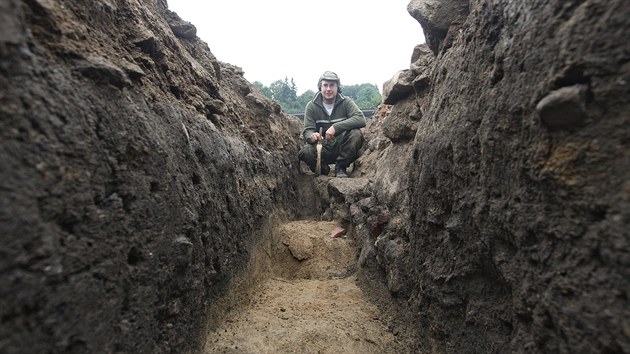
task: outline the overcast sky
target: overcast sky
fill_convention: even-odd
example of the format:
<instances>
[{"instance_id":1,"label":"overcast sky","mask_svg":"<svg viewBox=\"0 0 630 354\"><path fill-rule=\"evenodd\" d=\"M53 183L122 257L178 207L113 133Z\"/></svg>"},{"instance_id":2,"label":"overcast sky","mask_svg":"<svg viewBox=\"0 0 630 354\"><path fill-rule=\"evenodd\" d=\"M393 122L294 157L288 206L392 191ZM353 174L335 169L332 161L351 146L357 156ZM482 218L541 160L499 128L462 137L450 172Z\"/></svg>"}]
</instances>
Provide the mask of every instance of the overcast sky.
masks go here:
<instances>
[{"instance_id":1,"label":"overcast sky","mask_svg":"<svg viewBox=\"0 0 630 354\"><path fill-rule=\"evenodd\" d=\"M336 71L344 85L367 83L375 84L381 90L384 82L388 80L399 70L409 68L411 55L415 46L425 41L420 24L408 14L406 7L410 0L321 0L309 1L287 0L230 0L218 1L196 0L167 0L170 8L184 20L193 23L197 29L197 35L206 42L217 59L243 68L246 77L250 82L259 81L268 87L273 81L286 78L294 79L299 94L309 89L315 91L318 78L326 70Z\"/></svg>"}]
</instances>

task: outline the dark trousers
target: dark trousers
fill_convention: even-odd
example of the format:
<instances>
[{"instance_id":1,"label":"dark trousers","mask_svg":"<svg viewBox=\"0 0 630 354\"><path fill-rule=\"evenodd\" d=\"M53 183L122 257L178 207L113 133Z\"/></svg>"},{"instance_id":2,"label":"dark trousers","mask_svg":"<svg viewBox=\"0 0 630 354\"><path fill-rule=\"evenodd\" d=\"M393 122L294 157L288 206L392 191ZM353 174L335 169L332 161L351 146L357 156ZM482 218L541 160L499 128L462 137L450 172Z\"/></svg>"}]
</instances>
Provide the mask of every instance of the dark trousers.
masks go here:
<instances>
[{"instance_id":1,"label":"dark trousers","mask_svg":"<svg viewBox=\"0 0 630 354\"><path fill-rule=\"evenodd\" d=\"M364 139L360 129L354 129L342 133L336 136L332 141L326 140L323 145L322 152L322 164L330 164L335 163L338 167L342 167L346 168L358 158L358 154L363 144ZM313 172L315 171L317 158L316 144L307 143L299 152L298 156L300 160L305 162Z\"/></svg>"}]
</instances>

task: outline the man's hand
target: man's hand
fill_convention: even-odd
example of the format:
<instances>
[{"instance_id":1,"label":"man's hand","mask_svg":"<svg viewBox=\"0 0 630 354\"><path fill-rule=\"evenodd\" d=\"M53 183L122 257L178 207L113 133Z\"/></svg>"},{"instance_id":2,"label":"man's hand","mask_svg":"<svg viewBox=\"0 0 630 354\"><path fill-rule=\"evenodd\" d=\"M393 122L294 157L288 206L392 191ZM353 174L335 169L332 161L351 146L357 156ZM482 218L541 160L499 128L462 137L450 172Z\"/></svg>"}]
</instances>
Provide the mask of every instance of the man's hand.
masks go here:
<instances>
[{"instance_id":1,"label":"man's hand","mask_svg":"<svg viewBox=\"0 0 630 354\"><path fill-rule=\"evenodd\" d=\"M334 138L336 131L334 127L335 126L331 126L325 133L327 141L328 140L332 140Z\"/></svg>"},{"instance_id":2,"label":"man's hand","mask_svg":"<svg viewBox=\"0 0 630 354\"><path fill-rule=\"evenodd\" d=\"M315 143L321 139L319 138L321 138L319 133L316 132L311 135L311 142L314 143Z\"/></svg>"}]
</instances>

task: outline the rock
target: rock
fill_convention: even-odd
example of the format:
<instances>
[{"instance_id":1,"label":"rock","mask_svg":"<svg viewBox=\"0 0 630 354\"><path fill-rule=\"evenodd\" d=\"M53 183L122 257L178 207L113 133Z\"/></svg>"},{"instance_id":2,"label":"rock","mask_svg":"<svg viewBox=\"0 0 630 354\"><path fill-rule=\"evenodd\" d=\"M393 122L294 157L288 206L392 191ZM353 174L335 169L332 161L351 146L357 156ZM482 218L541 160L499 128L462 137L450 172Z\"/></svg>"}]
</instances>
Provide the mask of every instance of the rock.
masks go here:
<instances>
[{"instance_id":1,"label":"rock","mask_svg":"<svg viewBox=\"0 0 630 354\"><path fill-rule=\"evenodd\" d=\"M169 25L174 35L179 38L188 39L192 39L196 38L197 29L194 25L188 22L180 21L179 22L169 23Z\"/></svg>"},{"instance_id":2,"label":"rock","mask_svg":"<svg viewBox=\"0 0 630 354\"><path fill-rule=\"evenodd\" d=\"M134 79L139 79L145 76L146 74L137 64L128 62L127 61L123 61L120 65L121 67L129 77L130 78L136 80Z\"/></svg>"},{"instance_id":3,"label":"rock","mask_svg":"<svg viewBox=\"0 0 630 354\"><path fill-rule=\"evenodd\" d=\"M417 130L417 120L422 116L416 105L401 105L399 106L394 106L387 119L383 121L382 126L383 135L391 140L394 144L408 141L414 138Z\"/></svg>"},{"instance_id":4,"label":"rock","mask_svg":"<svg viewBox=\"0 0 630 354\"><path fill-rule=\"evenodd\" d=\"M227 113L228 109L226 104L222 100L214 98L209 98L205 100L205 107L208 111L207 114L210 115L215 114L220 115L224 115Z\"/></svg>"},{"instance_id":5,"label":"rock","mask_svg":"<svg viewBox=\"0 0 630 354\"><path fill-rule=\"evenodd\" d=\"M376 257L376 253L373 241L368 237L364 237L360 240L364 241L359 243L361 252L360 253L358 263L361 267L365 267L369 265L374 265ZM366 230L363 230L363 233L370 233Z\"/></svg>"},{"instance_id":6,"label":"rock","mask_svg":"<svg viewBox=\"0 0 630 354\"><path fill-rule=\"evenodd\" d=\"M314 246L313 239L306 237L302 237L300 238L295 235L291 235L283 241L284 243L290 251L292 256L299 261L303 261L309 259L313 256Z\"/></svg>"},{"instance_id":7,"label":"rock","mask_svg":"<svg viewBox=\"0 0 630 354\"><path fill-rule=\"evenodd\" d=\"M18 44L26 40L28 36L28 33L22 23L23 13L20 6L15 4L6 3L2 5L2 11L0 11L0 43L5 43Z\"/></svg>"},{"instance_id":8,"label":"rock","mask_svg":"<svg viewBox=\"0 0 630 354\"><path fill-rule=\"evenodd\" d=\"M439 48L447 33L451 25L456 22L462 24L469 11L469 0L411 0L407 8L408 12L420 23L423 29L428 47L437 55Z\"/></svg>"},{"instance_id":9,"label":"rock","mask_svg":"<svg viewBox=\"0 0 630 354\"><path fill-rule=\"evenodd\" d=\"M370 212L370 216L367 218L366 223L370 230L372 235L376 236L380 235L384 225L388 223L391 220L392 216L390 212L386 208L382 206L371 208Z\"/></svg>"},{"instance_id":10,"label":"rock","mask_svg":"<svg viewBox=\"0 0 630 354\"><path fill-rule=\"evenodd\" d=\"M408 97L413 91L413 87L412 83L414 78L413 73L408 69L399 71L389 80L383 84L383 103L390 105L394 104Z\"/></svg>"},{"instance_id":11,"label":"rock","mask_svg":"<svg viewBox=\"0 0 630 354\"><path fill-rule=\"evenodd\" d=\"M174 240L173 244L173 248L172 259L177 268L186 268L190 265L192 260L193 244L187 237L183 236L179 236Z\"/></svg>"},{"instance_id":12,"label":"rock","mask_svg":"<svg viewBox=\"0 0 630 354\"><path fill-rule=\"evenodd\" d=\"M330 236L331 238L335 238L342 237L346 235L346 231L345 229L340 227L337 227L330 232Z\"/></svg>"},{"instance_id":13,"label":"rock","mask_svg":"<svg viewBox=\"0 0 630 354\"><path fill-rule=\"evenodd\" d=\"M582 126L588 117L586 110L586 105L588 86L580 84L561 88L553 91L546 96L537 104L536 109L543 125L547 126L551 131L560 130L568 130Z\"/></svg>"},{"instance_id":14,"label":"rock","mask_svg":"<svg viewBox=\"0 0 630 354\"><path fill-rule=\"evenodd\" d=\"M410 69L415 76L412 82L412 85L417 95L422 96L427 91L430 86L430 76L434 61L434 56L429 47L425 44L420 44L414 48Z\"/></svg>"},{"instance_id":15,"label":"rock","mask_svg":"<svg viewBox=\"0 0 630 354\"><path fill-rule=\"evenodd\" d=\"M88 56L85 61L78 64L75 70L82 74L84 76L91 79L100 84L110 84L118 88L121 88L128 84L128 81L125 74L122 69L112 63L108 60L102 57L92 56Z\"/></svg>"},{"instance_id":16,"label":"rock","mask_svg":"<svg viewBox=\"0 0 630 354\"><path fill-rule=\"evenodd\" d=\"M186 39L192 39L196 38L196 34L197 30L195 26L191 23L187 21L182 20L178 14L170 10L166 9L165 14L166 19L170 28L173 33L177 38Z\"/></svg>"},{"instance_id":17,"label":"rock","mask_svg":"<svg viewBox=\"0 0 630 354\"><path fill-rule=\"evenodd\" d=\"M349 203L352 203L370 194L367 187L369 183L369 180L365 178L333 178L329 180L328 189L328 193L331 197L343 200Z\"/></svg>"},{"instance_id":18,"label":"rock","mask_svg":"<svg viewBox=\"0 0 630 354\"><path fill-rule=\"evenodd\" d=\"M146 29L141 29L143 30L139 30L140 34L138 38L133 43L138 47L145 53L149 54L150 57L155 58L159 57L160 48L160 44L158 38L152 33Z\"/></svg>"},{"instance_id":19,"label":"rock","mask_svg":"<svg viewBox=\"0 0 630 354\"><path fill-rule=\"evenodd\" d=\"M391 143L391 140L385 137L376 137L378 138L371 139L368 143L368 149L372 151L381 151L388 147Z\"/></svg>"},{"instance_id":20,"label":"rock","mask_svg":"<svg viewBox=\"0 0 630 354\"><path fill-rule=\"evenodd\" d=\"M401 291L405 284L405 278L403 274L406 270L401 265L404 260L405 248L400 238L395 240L390 240L386 243L384 252L387 264L388 271L387 274L387 284L390 291L397 293Z\"/></svg>"},{"instance_id":21,"label":"rock","mask_svg":"<svg viewBox=\"0 0 630 354\"><path fill-rule=\"evenodd\" d=\"M412 54L411 61L412 65L411 69L416 74L420 74L413 68L417 67L424 68L430 68L434 61L434 56L432 52L426 43L422 43L415 46Z\"/></svg>"}]
</instances>

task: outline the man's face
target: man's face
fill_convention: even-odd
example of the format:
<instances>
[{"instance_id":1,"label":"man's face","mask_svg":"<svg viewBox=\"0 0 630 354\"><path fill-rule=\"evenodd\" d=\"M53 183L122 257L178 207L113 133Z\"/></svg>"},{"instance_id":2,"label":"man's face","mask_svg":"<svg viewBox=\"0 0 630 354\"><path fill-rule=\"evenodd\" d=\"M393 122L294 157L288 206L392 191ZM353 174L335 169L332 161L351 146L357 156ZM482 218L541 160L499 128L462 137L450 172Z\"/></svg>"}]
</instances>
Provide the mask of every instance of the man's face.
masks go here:
<instances>
[{"instance_id":1,"label":"man's face","mask_svg":"<svg viewBox=\"0 0 630 354\"><path fill-rule=\"evenodd\" d=\"M326 101L330 101L334 100L337 94L338 90L337 82L335 81L322 80L321 85L321 92L323 96Z\"/></svg>"}]
</instances>

